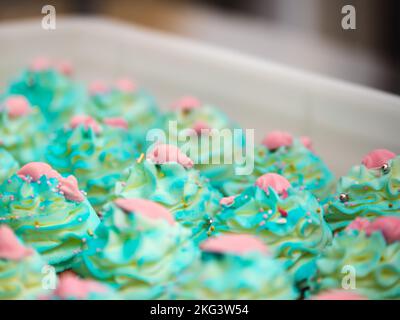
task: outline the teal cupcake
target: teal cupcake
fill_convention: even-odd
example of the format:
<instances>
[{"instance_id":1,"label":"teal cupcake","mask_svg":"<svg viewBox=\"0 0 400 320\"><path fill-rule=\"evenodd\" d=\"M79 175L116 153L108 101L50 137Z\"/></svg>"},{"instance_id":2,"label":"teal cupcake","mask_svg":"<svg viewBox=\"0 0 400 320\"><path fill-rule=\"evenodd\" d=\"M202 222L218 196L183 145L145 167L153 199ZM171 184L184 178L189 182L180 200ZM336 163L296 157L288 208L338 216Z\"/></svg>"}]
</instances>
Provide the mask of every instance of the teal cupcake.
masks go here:
<instances>
[{"instance_id":1,"label":"teal cupcake","mask_svg":"<svg viewBox=\"0 0 400 320\"><path fill-rule=\"evenodd\" d=\"M313 292L321 292L329 290L335 290L342 289L344 285L346 290L369 299L400 299L400 218L393 218L385 223L386 218L380 218L370 224L368 220L364 221L360 231L352 227L339 233L333 240L332 245L327 247L317 261L318 271L318 277L313 288ZM394 233L397 233L396 239L392 238ZM358 228L361 222L357 222ZM380 222L379 219L385 219Z\"/></svg>"},{"instance_id":2,"label":"teal cupcake","mask_svg":"<svg viewBox=\"0 0 400 320\"><path fill-rule=\"evenodd\" d=\"M248 235L223 235L209 238L201 244L202 253L200 258L178 277L177 285L172 297L180 299L203 300L211 299L234 300L263 299L267 300L287 300L296 299L299 295L295 287L293 278L285 269L282 263L268 256L266 246L258 239Z\"/></svg>"},{"instance_id":3,"label":"teal cupcake","mask_svg":"<svg viewBox=\"0 0 400 320\"><path fill-rule=\"evenodd\" d=\"M21 75L11 83L8 89L9 94L25 96L32 105L38 106L45 118L50 129L54 129L61 126L83 106L87 99L87 95L83 86L74 82L67 73L71 72L70 67L66 68L64 64L48 60L43 58L39 58L34 61L29 68L23 71Z\"/></svg>"},{"instance_id":4,"label":"teal cupcake","mask_svg":"<svg viewBox=\"0 0 400 320\"><path fill-rule=\"evenodd\" d=\"M46 262L56 267L57 271L61 271L70 267L73 260L79 259L79 253L83 248L100 221L94 210L78 188L76 179L72 176L64 178L45 163L30 163L23 167L0 186L0 224L6 224L12 228L16 234L27 244L31 246L40 253Z\"/></svg>"},{"instance_id":5,"label":"teal cupcake","mask_svg":"<svg viewBox=\"0 0 400 320\"><path fill-rule=\"evenodd\" d=\"M19 165L17 161L13 158L13 156L4 149L0 148L0 164L1 162L0 171L0 184L14 174L19 169Z\"/></svg>"},{"instance_id":6,"label":"teal cupcake","mask_svg":"<svg viewBox=\"0 0 400 320\"><path fill-rule=\"evenodd\" d=\"M126 128L133 136L140 150L144 152L147 144L146 139L146 135L149 129L160 127L160 111L154 98L142 89L138 89L133 81L129 79L120 79L112 86L108 87L106 84L99 81L93 82L90 87L90 99L87 106L86 112L101 122L112 123Z\"/></svg>"},{"instance_id":7,"label":"teal cupcake","mask_svg":"<svg viewBox=\"0 0 400 320\"><path fill-rule=\"evenodd\" d=\"M4 96L0 104L0 146L11 154L19 163L24 164L33 161L39 161L43 159L44 151L48 141L46 135L41 129L45 121L37 107L32 107L25 97L17 95Z\"/></svg>"},{"instance_id":8,"label":"teal cupcake","mask_svg":"<svg viewBox=\"0 0 400 320\"><path fill-rule=\"evenodd\" d=\"M157 299L166 297L177 276L194 261L198 254L198 250L190 239L190 232L175 222L170 212L160 205L145 199L118 199L104 206L102 223L96 231L94 237L88 244L88 250L84 250L82 261L74 265L74 270L79 274L85 277L91 277L114 287L123 299Z\"/></svg>"},{"instance_id":9,"label":"teal cupcake","mask_svg":"<svg viewBox=\"0 0 400 320\"><path fill-rule=\"evenodd\" d=\"M43 297L51 292L51 288L45 288L42 283L44 276L43 271L45 267L45 263L36 251L30 248L24 246L9 227L5 225L0 225L0 300L31 300Z\"/></svg>"},{"instance_id":10,"label":"teal cupcake","mask_svg":"<svg viewBox=\"0 0 400 320\"><path fill-rule=\"evenodd\" d=\"M128 169L123 180L116 185L116 195L125 198L143 198L151 200L160 204L171 212L177 221L185 227L190 229L196 241L204 238L214 230L213 217L219 210L219 203L220 195L197 170L193 169L193 161L187 157L177 148L173 146L160 144L149 152L146 159L142 156Z\"/></svg>"},{"instance_id":11,"label":"teal cupcake","mask_svg":"<svg viewBox=\"0 0 400 320\"><path fill-rule=\"evenodd\" d=\"M317 257L326 245L330 243L332 235L330 229L323 216L323 209L316 199L310 192L293 188L285 178L276 174L266 174L258 178L255 185L247 188L239 196L221 199L222 210L216 217L216 230L225 233L247 233L259 236L267 245L278 260L282 261L295 277L295 281L301 286L314 275L316 268L315 262Z\"/></svg>"},{"instance_id":12,"label":"teal cupcake","mask_svg":"<svg viewBox=\"0 0 400 320\"><path fill-rule=\"evenodd\" d=\"M229 196L237 194L253 184L258 177L266 173L277 173L287 178L294 188L302 188L309 191L322 201L325 201L333 191L335 180L333 175L321 158L317 156L311 148L311 142L309 138L303 137L296 139L286 132L274 131L267 135L262 144L263 145L256 146L254 154L254 169L251 175L236 175L231 178L226 180L223 187L223 193Z\"/></svg>"},{"instance_id":13,"label":"teal cupcake","mask_svg":"<svg viewBox=\"0 0 400 320\"><path fill-rule=\"evenodd\" d=\"M125 129L106 125L101 126L92 118L88 116L75 116L70 122L69 126L58 131L55 137L48 147L46 153L46 159L48 163L63 175L67 175L71 174L77 177L79 181L79 187L87 193L88 200L96 210L100 209L107 201L111 200L113 191L116 182L122 178L122 172L133 163L137 155L135 144L131 136Z\"/></svg>"},{"instance_id":14,"label":"teal cupcake","mask_svg":"<svg viewBox=\"0 0 400 320\"><path fill-rule=\"evenodd\" d=\"M371 219L382 216L396 215L400 217L400 158L393 153L387 150L382 149L373 151L364 157L361 165L354 166L347 175L340 178L335 195L328 204L326 219L334 231L339 231L343 229L352 221L358 217Z\"/></svg>"}]
</instances>

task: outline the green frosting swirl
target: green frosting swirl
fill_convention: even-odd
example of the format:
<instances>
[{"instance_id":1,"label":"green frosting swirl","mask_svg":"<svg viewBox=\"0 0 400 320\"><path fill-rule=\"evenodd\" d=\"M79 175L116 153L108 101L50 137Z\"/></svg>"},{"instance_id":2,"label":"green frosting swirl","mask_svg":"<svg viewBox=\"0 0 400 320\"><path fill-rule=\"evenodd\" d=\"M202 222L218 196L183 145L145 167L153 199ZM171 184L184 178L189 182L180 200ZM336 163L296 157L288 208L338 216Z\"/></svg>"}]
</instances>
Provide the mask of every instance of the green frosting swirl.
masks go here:
<instances>
[{"instance_id":1,"label":"green frosting swirl","mask_svg":"<svg viewBox=\"0 0 400 320\"><path fill-rule=\"evenodd\" d=\"M273 151L262 145L256 147L254 155L254 169L252 175L236 175L231 178L226 180L222 188L225 195L234 195L240 193L247 187L253 184L257 178L266 173L277 173L285 177L295 187L300 187L309 191L323 201L330 195L334 187L335 180L333 175L324 162L314 153L305 147L302 142L296 139L291 147L282 147Z\"/></svg>"},{"instance_id":2,"label":"green frosting swirl","mask_svg":"<svg viewBox=\"0 0 400 320\"><path fill-rule=\"evenodd\" d=\"M177 285L172 294L172 298L185 299L197 299L201 300L212 299L235 300L260 299L268 299L287 300L296 299L298 295L292 276L286 271L282 263L271 258L256 253L252 253L241 256L203 252L201 258L188 269L179 276Z\"/></svg>"},{"instance_id":3,"label":"green frosting swirl","mask_svg":"<svg viewBox=\"0 0 400 320\"><path fill-rule=\"evenodd\" d=\"M79 259L79 253L90 235L91 231L95 230L100 221L87 200L80 202L68 201L57 189L58 179L48 179L44 175L37 181L28 182L13 174L9 181L5 181L0 187L0 222L9 225L24 242L37 250L49 264L53 265L59 271L69 268L74 259Z\"/></svg>"},{"instance_id":4,"label":"green frosting swirl","mask_svg":"<svg viewBox=\"0 0 400 320\"><path fill-rule=\"evenodd\" d=\"M394 159L389 161L390 172L384 173L380 170L366 168L364 165L359 165L352 168L347 176L341 177L337 186L337 193L328 204L326 219L333 230L340 230L344 228L356 218L361 217L370 219L382 216L400 216L400 156ZM348 201L342 202L340 199L340 194L346 194L348 197Z\"/></svg>"},{"instance_id":5,"label":"green frosting swirl","mask_svg":"<svg viewBox=\"0 0 400 320\"><path fill-rule=\"evenodd\" d=\"M355 292L370 299L400 299L400 241L387 245L384 238L380 232L375 232L371 236L367 237L364 232L352 231L342 232L333 239L332 245L326 248L317 262L319 278L314 290L341 289L344 278L354 275ZM343 268L354 267L354 272Z\"/></svg>"},{"instance_id":6,"label":"green frosting swirl","mask_svg":"<svg viewBox=\"0 0 400 320\"><path fill-rule=\"evenodd\" d=\"M178 224L170 225L167 221L158 219L151 219L136 213L126 213L113 203L109 203L103 209L104 217L102 223L97 230L94 237L89 243L89 249L83 252L83 261L73 266L77 273L87 277L92 277L109 284L116 288L122 297L128 299L153 299L165 297L168 293L169 288L175 280L178 274L194 261L198 254L198 249L190 239L190 232Z\"/></svg>"},{"instance_id":7,"label":"green frosting swirl","mask_svg":"<svg viewBox=\"0 0 400 320\"><path fill-rule=\"evenodd\" d=\"M17 161L13 158L11 154L9 153L4 149L0 148L0 164L1 162L0 171L0 184L7 179L13 175L19 169L19 165Z\"/></svg>"},{"instance_id":8,"label":"green frosting swirl","mask_svg":"<svg viewBox=\"0 0 400 320\"><path fill-rule=\"evenodd\" d=\"M47 148L46 157L47 162L56 170L64 175L73 175L77 177L80 188L86 191L89 201L97 211L103 204L112 199L112 191L117 181L121 179L123 170L129 166L134 160L137 154L135 148L135 144L129 133L122 129L104 126L102 132L97 134L91 129L87 130L82 125L74 129L62 129L57 132L56 136L52 142Z\"/></svg>"},{"instance_id":9,"label":"green frosting swirl","mask_svg":"<svg viewBox=\"0 0 400 320\"><path fill-rule=\"evenodd\" d=\"M220 196L219 192L212 188L205 178L199 175L198 171L194 169L186 169L181 165L177 163L167 163L160 165L155 165L151 161L145 160L138 163L134 163L125 174L125 178L122 182L118 182L116 186L116 193L119 197L128 198L142 198L154 201L164 206L174 215L176 220L184 226L192 230L192 234L196 240L202 240L214 228L212 225L212 219L219 209L219 202Z\"/></svg>"},{"instance_id":10,"label":"green frosting swirl","mask_svg":"<svg viewBox=\"0 0 400 320\"><path fill-rule=\"evenodd\" d=\"M315 272L315 264L316 258L324 247L331 242L332 233L323 216L323 209L313 195L307 191L288 190L288 197L283 200L273 189L269 188L269 196L265 191L255 186L246 189L243 193L236 197L231 205L224 205L222 211L216 216L217 222L217 230L222 232L255 234L261 238L273 252L276 258L284 262L285 266L294 274L296 282L301 282L310 278ZM286 213L287 217L283 217L282 213Z\"/></svg>"}]
</instances>

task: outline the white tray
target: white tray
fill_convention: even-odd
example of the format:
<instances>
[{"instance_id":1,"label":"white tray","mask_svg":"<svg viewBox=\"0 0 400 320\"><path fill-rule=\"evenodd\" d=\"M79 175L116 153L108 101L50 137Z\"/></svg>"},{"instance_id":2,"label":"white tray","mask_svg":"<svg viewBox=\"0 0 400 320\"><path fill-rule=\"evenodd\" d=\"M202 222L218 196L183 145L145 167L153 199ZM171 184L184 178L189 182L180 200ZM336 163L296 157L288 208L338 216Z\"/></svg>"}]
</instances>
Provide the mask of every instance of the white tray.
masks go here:
<instances>
[{"instance_id":1,"label":"white tray","mask_svg":"<svg viewBox=\"0 0 400 320\"><path fill-rule=\"evenodd\" d=\"M54 32L41 29L41 19L17 22L0 23L1 58L0 63L0 85L4 84L35 56L46 56L69 59L76 67L76 79L88 80L98 78L113 79L122 75L132 76L141 84L153 92L164 107L183 94L193 94L206 101L217 104L244 127L255 129L258 140L267 132L274 129L285 129L297 135L310 135L313 139L315 148L337 175L345 173L351 165L358 163L364 154L375 148L384 147L400 154L400 98L386 93L296 70L270 62L169 35L102 18L57 18L57 28Z\"/></svg>"}]
</instances>

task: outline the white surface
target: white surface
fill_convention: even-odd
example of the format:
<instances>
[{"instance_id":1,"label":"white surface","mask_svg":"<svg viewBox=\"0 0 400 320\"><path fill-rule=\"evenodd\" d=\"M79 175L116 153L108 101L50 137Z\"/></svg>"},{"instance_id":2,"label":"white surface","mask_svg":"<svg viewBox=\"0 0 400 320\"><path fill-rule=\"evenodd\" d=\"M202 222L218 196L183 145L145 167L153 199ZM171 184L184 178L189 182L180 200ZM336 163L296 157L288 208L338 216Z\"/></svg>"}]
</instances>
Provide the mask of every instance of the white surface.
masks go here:
<instances>
[{"instance_id":1,"label":"white surface","mask_svg":"<svg viewBox=\"0 0 400 320\"><path fill-rule=\"evenodd\" d=\"M35 56L44 55L56 58L68 58L76 67L76 79L89 80L97 78L112 79L122 75L132 76L156 95L160 103L164 106L183 94L193 94L206 101L217 104L244 127L256 129L258 140L267 132L274 129L288 130L297 135L304 134L311 136L318 152L338 175L345 173L351 165L358 163L364 154L377 147L386 147L400 154L400 98L389 94L299 71L269 62L187 40L100 18L66 18L57 19L57 31L43 31L39 20L0 24L1 59L0 64L0 84L4 84Z\"/></svg>"}]
</instances>

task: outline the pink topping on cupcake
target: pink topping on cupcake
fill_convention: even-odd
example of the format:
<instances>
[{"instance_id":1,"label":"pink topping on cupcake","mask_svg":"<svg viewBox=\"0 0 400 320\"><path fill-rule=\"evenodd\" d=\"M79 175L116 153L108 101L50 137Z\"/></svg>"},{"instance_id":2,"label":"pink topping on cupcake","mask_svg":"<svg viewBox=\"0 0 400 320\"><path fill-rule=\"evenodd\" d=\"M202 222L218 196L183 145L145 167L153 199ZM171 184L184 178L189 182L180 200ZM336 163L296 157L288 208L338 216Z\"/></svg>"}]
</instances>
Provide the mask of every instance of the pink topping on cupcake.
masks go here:
<instances>
[{"instance_id":1,"label":"pink topping on cupcake","mask_svg":"<svg viewBox=\"0 0 400 320\"><path fill-rule=\"evenodd\" d=\"M113 201L118 207L127 212L132 212L147 217L151 219L162 219L167 221L171 225L175 224L175 220L172 214L165 208L159 204L155 202L149 200L143 199L124 199L120 198Z\"/></svg>"},{"instance_id":2,"label":"pink topping on cupcake","mask_svg":"<svg viewBox=\"0 0 400 320\"><path fill-rule=\"evenodd\" d=\"M121 128L127 130L128 128L128 123L125 119L118 117L114 117L116 118L105 118L104 121L105 124L112 127Z\"/></svg>"},{"instance_id":3,"label":"pink topping on cupcake","mask_svg":"<svg viewBox=\"0 0 400 320\"><path fill-rule=\"evenodd\" d=\"M223 197L220 201L220 205L227 205L227 206L232 204L234 202L235 196L229 196L227 197Z\"/></svg>"},{"instance_id":4,"label":"pink topping on cupcake","mask_svg":"<svg viewBox=\"0 0 400 320\"><path fill-rule=\"evenodd\" d=\"M193 126L193 130L198 134L196 135L207 134L208 134L211 129L211 128L206 122L202 121L196 121Z\"/></svg>"},{"instance_id":5,"label":"pink topping on cupcake","mask_svg":"<svg viewBox=\"0 0 400 320\"><path fill-rule=\"evenodd\" d=\"M118 79L115 84L115 87L119 90L126 93L131 93L135 91L136 91L137 86L136 85L131 79L125 78L120 78L122 79Z\"/></svg>"},{"instance_id":6,"label":"pink topping on cupcake","mask_svg":"<svg viewBox=\"0 0 400 320\"><path fill-rule=\"evenodd\" d=\"M6 225L0 225L0 259L16 260L20 260L26 258L24 257L30 256L34 251L30 248L26 248L21 244L11 228Z\"/></svg>"},{"instance_id":7,"label":"pink topping on cupcake","mask_svg":"<svg viewBox=\"0 0 400 320\"><path fill-rule=\"evenodd\" d=\"M346 230L359 230L359 231L363 230L365 231L370 225L371 224L369 220L364 218L358 217L350 223L347 227Z\"/></svg>"},{"instance_id":8,"label":"pink topping on cupcake","mask_svg":"<svg viewBox=\"0 0 400 320\"><path fill-rule=\"evenodd\" d=\"M17 173L21 179L27 181L29 177L33 181L38 181L42 176L46 176L48 179L55 178L58 180L59 184L58 186L60 191L61 191L66 199L77 202L81 202L85 199L78 187L78 183L75 177L71 175L66 178L62 177L59 173L46 163L38 162L31 162L22 167Z\"/></svg>"},{"instance_id":9,"label":"pink topping on cupcake","mask_svg":"<svg viewBox=\"0 0 400 320\"><path fill-rule=\"evenodd\" d=\"M308 149L311 151L315 151L313 149L312 142L311 138L307 136L301 136L300 139L301 143Z\"/></svg>"},{"instance_id":10,"label":"pink topping on cupcake","mask_svg":"<svg viewBox=\"0 0 400 320\"><path fill-rule=\"evenodd\" d=\"M386 149L376 149L366 155L362 160L362 164L369 169L376 169L382 167L383 165L388 163L388 161L396 157L396 154Z\"/></svg>"},{"instance_id":11,"label":"pink topping on cupcake","mask_svg":"<svg viewBox=\"0 0 400 320\"><path fill-rule=\"evenodd\" d=\"M70 76L73 72L73 68L72 64L68 61L63 60L55 63L55 68L61 73L67 76Z\"/></svg>"},{"instance_id":12,"label":"pink topping on cupcake","mask_svg":"<svg viewBox=\"0 0 400 320\"><path fill-rule=\"evenodd\" d=\"M274 173L268 173L263 175L256 180L255 185L263 190L268 194L269 194L269 189L267 188L271 188L284 198L288 197L287 196L287 191L291 186L290 182L284 177L278 174Z\"/></svg>"},{"instance_id":13,"label":"pink topping on cupcake","mask_svg":"<svg viewBox=\"0 0 400 320\"><path fill-rule=\"evenodd\" d=\"M28 115L32 112L32 109L29 102L28 101L24 96L20 95L15 95L7 98L4 102L4 106L10 118L16 118Z\"/></svg>"},{"instance_id":14,"label":"pink topping on cupcake","mask_svg":"<svg viewBox=\"0 0 400 320\"><path fill-rule=\"evenodd\" d=\"M56 296L62 299L74 298L79 299L87 299L90 293L103 293L107 291L107 288L101 284L95 281L91 280L82 279L72 272L63 272L59 277L59 281L56 289L54 293Z\"/></svg>"},{"instance_id":15,"label":"pink topping on cupcake","mask_svg":"<svg viewBox=\"0 0 400 320\"><path fill-rule=\"evenodd\" d=\"M91 117L90 116L82 115L78 115L73 117L70 121L70 126L73 130L77 127L82 125L87 130L90 128L97 134L101 132L101 128L97 121Z\"/></svg>"},{"instance_id":16,"label":"pink topping on cupcake","mask_svg":"<svg viewBox=\"0 0 400 320\"><path fill-rule=\"evenodd\" d=\"M38 72L50 69L52 67L52 63L51 60L45 57L39 57L35 59L34 59L31 64L30 66L30 70L37 72Z\"/></svg>"},{"instance_id":17,"label":"pink topping on cupcake","mask_svg":"<svg viewBox=\"0 0 400 320\"><path fill-rule=\"evenodd\" d=\"M268 249L261 240L251 235L243 234L226 234L213 237L209 238L200 244L200 248L204 251L220 253L226 253L238 255L242 255L251 252L259 252L264 254L268 254Z\"/></svg>"},{"instance_id":18,"label":"pink topping on cupcake","mask_svg":"<svg viewBox=\"0 0 400 320\"><path fill-rule=\"evenodd\" d=\"M89 86L89 93L92 95L94 95L106 93L109 91L109 88L105 82L101 80L96 80L92 82L91 83Z\"/></svg>"},{"instance_id":19,"label":"pink topping on cupcake","mask_svg":"<svg viewBox=\"0 0 400 320\"><path fill-rule=\"evenodd\" d=\"M166 163L175 162L180 164L186 168L192 168L194 164L192 160L183 153L182 153L178 147L172 145L164 144L157 144L147 155L147 159L151 161L156 164L162 164Z\"/></svg>"},{"instance_id":20,"label":"pink topping on cupcake","mask_svg":"<svg viewBox=\"0 0 400 320\"><path fill-rule=\"evenodd\" d=\"M175 109L176 109L188 111L194 109L201 107L201 102L196 98L192 96L185 96L181 98L171 106Z\"/></svg>"},{"instance_id":21,"label":"pink topping on cupcake","mask_svg":"<svg viewBox=\"0 0 400 320\"><path fill-rule=\"evenodd\" d=\"M289 133L282 131L275 131L271 132L266 136L262 142L262 144L266 146L269 150L273 150L286 146L291 146L293 142L293 138Z\"/></svg>"},{"instance_id":22,"label":"pink topping on cupcake","mask_svg":"<svg viewBox=\"0 0 400 320\"><path fill-rule=\"evenodd\" d=\"M323 292L319 294L316 296L312 297L312 300L366 300L368 299L356 293L350 291L342 290L328 290L330 291Z\"/></svg>"}]
</instances>

